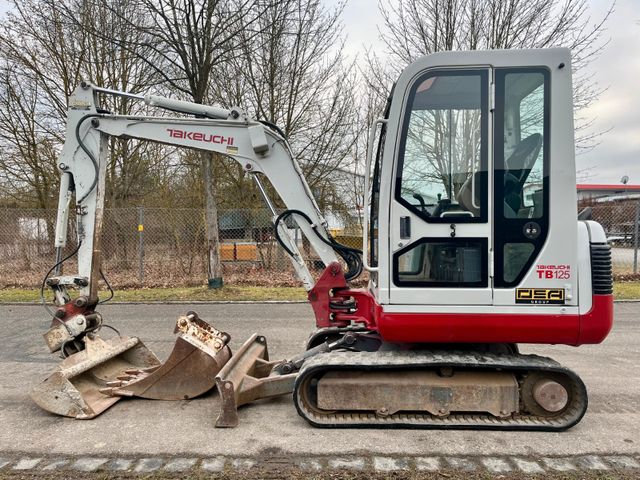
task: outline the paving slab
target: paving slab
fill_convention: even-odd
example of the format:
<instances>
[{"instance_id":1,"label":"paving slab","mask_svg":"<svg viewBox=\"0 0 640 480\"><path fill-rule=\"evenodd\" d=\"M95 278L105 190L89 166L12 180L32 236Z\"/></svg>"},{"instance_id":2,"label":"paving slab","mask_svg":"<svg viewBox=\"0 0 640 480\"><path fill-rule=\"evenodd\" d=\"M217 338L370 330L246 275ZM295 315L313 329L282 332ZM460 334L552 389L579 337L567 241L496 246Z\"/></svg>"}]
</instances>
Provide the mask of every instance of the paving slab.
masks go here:
<instances>
[{"instance_id":1,"label":"paving slab","mask_svg":"<svg viewBox=\"0 0 640 480\"><path fill-rule=\"evenodd\" d=\"M59 460L47 461L46 464L43 462L42 470L47 471L52 471L59 470L66 467L71 463L68 459L57 459Z\"/></svg>"},{"instance_id":2,"label":"paving slab","mask_svg":"<svg viewBox=\"0 0 640 480\"><path fill-rule=\"evenodd\" d=\"M144 458L140 459L134 469L135 472L140 473L147 473L155 471L162 467L165 461L161 458Z\"/></svg>"},{"instance_id":3,"label":"paving slab","mask_svg":"<svg viewBox=\"0 0 640 480\"><path fill-rule=\"evenodd\" d=\"M614 468L631 469L640 469L640 462L629 456L606 456L602 458L608 463L614 466Z\"/></svg>"},{"instance_id":4,"label":"paving slab","mask_svg":"<svg viewBox=\"0 0 640 480\"><path fill-rule=\"evenodd\" d=\"M201 463L201 468L206 471L213 472L219 472L224 470L225 463L225 459L222 457L215 458L211 458L203 459Z\"/></svg>"},{"instance_id":5,"label":"paving slab","mask_svg":"<svg viewBox=\"0 0 640 480\"><path fill-rule=\"evenodd\" d=\"M493 473L504 473L512 471L512 467L506 460L498 458L490 457L489 458L485 458L481 460L481 464L482 463L486 469Z\"/></svg>"},{"instance_id":6,"label":"paving slab","mask_svg":"<svg viewBox=\"0 0 640 480\"><path fill-rule=\"evenodd\" d=\"M13 467L14 470L29 470L33 469L41 462L42 458L21 458Z\"/></svg>"},{"instance_id":7,"label":"paving slab","mask_svg":"<svg viewBox=\"0 0 640 480\"><path fill-rule=\"evenodd\" d=\"M438 471L441 467L441 463L439 458L435 457L419 457L415 459L415 462L417 470L424 471Z\"/></svg>"},{"instance_id":8,"label":"paving slab","mask_svg":"<svg viewBox=\"0 0 640 480\"><path fill-rule=\"evenodd\" d=\"M333 458L335 459L330 459L328 463L330 467L334 469L347 470L363 470L365 467L365 458Z\"/></svg>"},{"instance_id":9,"label":"paving slab","mask_svg":"<svg viewBox=\"0 0 640 480\"><path fill-rule=\"evenodd\" d=\"M135 460L130 459L116 458L110 461L106 466L107 469L111 471L127 471L131 469Z\"/></svg>"},{"instance_id":10,"label":"paving slab","mask_svg":"<svg viewBox=\"0 0 640 480\"><path fill-rule=\"evenodd\" d=\"M373 458L373 465L375 470L380 471L388 471L409 470L409 463L407 459L403 458L381 457L378 456Z\"/></svg>"},{"instance_id":11,"label":"paving slab","mask_svg":"<svg viewBox=\"0 0 640 480\"><path fill-rule=\"evenodd\" d=\"M545 472L545 470L539 463L534 460L528 460L520 458L514 458L513 460L516 465L518 469L527 474L540 474Z\"/></svg>"},{"instance_id":12,"label":"paving slab","mask_svg":"<svg viewBox=\"0 0 640 480\"><path fill-rule=\"evenodd\" d=\"M187 471L193 468L197 464L198 459L194 458L178 458L170 460L164 467L164 470L172 472L182 472Z\"/></svg>"}]
</instances>

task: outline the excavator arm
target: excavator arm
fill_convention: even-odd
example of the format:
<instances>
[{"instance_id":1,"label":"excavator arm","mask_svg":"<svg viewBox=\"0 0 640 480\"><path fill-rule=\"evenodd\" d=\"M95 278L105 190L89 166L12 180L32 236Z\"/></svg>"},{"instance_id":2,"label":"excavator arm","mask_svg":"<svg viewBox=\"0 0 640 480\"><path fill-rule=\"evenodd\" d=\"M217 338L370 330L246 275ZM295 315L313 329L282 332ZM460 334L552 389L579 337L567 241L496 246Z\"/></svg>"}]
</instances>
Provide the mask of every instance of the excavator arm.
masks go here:
<instances>
[{"instance_id":1,"label":"excavator arm","mask_svg":"<svg viewBox=\"0 0 640 480\"><path fill-rule=\"evenodd\" d=\"M79 246L77 251L78 271L76 275L61 275L61 264L56 265L56 275L47 281L55 289L57 304L65 304L69 299L65 287L76 286L89 303L97 302L97 286L100 275L100 248L105 190L108 136L133 138L200 150L225 155L237 161L255 180L275 218L276 212L259 177L261 173L268 178L288 208L303 212L312 222L299 222L299 226L322 261L327 265L338 260L330 243L325 221L286 140L277 131L251 119L238 109L229 110L149 95L145 97L103 89L84 83L70 97L66 140L60 159L61 182L56 233L57 264L62 260L62 251L66 243L68 220L72 196L75 191ZM98 101L99 94L108 94L130 96L159 108L196 116L196 118L135 116L114 115L101 110ZM313 287L313 279L296 245L282 222L278 226L279 237L289 252L295 271L307 290Z\"/></svg>"}]
</instances>

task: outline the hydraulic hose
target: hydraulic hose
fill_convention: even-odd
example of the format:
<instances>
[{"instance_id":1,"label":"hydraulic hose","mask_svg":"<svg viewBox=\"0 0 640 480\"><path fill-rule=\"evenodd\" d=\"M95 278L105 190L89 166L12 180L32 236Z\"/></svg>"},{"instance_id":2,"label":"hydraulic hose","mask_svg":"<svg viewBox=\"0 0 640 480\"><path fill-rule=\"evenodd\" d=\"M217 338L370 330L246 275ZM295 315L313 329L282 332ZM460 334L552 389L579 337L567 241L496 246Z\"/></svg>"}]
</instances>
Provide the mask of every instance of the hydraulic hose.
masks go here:
<instances>
[{"instance_id":1,"label":"hydraulic hose","mask_svg":"<svg viewBox=\"0 0 640 480\"><path fill-rule=\"evenodd\" d=\"M75 131L76 140L81 148L89 158L93 164L95 175L94 173L94 178L90 187L87 191L76 203L81 204L94 189L98 181L99 171L99 167L97 159L93 156L92 152L88 149L82 140L80 136L80 127L87 119L101 116L101 114L88 114L80 119L76 126Z\"/></svg>"},{"instance_id":2,"label":"hydraulic hose","mask_svg":"<svg viewBox=\"0 0 640 480\"><path fill-rule=\"evenodd\" d=\"M275 219L274 224L275 238L282 247L291 257L295 255L287 246L281 238L278 231L279 223L284 219L295 214L307 221L318 238L324 243L331 247L347 264L348 270L345 274L345 279L349 281L358 277L363 272L363 265L361 256L362 252L360 249L349 247L338 242L328 233L328 239L323 236L318 229L318 227L305 212L294 209L288 209L283 212Z\"/></svg>"}]
</instances>

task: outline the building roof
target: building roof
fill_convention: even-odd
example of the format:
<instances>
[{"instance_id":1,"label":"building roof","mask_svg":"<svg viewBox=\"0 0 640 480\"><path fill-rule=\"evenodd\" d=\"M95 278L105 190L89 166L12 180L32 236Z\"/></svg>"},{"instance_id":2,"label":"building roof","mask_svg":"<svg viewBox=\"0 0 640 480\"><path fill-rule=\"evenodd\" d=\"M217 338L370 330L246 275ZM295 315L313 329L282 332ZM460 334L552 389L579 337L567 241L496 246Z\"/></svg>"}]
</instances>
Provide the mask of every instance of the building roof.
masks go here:
<instances>
[{"instance_id":1,"label":"building roof","mask_svg":"<svg viewBox=\"0 0 640 480\"><path fill-rule=\"evenodd\" d=\"M608 184L577 184L577 191L590 191L594 190L609 191L640 191L640 185Z\"/></svg>"}]
</instances>

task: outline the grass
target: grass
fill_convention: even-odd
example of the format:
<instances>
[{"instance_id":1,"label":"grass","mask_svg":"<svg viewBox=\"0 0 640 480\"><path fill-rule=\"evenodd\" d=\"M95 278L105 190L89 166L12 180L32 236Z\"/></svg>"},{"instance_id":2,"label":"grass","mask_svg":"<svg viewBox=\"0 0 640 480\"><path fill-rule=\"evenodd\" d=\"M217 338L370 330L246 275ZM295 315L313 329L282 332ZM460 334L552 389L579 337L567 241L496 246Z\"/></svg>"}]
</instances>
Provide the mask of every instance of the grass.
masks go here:
<instances>
[{"instance_id":1,"label":"grass","mask_svg":"<svg viewBox=\"0 0 640 480\"><path fill-rule=\"evenodd\" d=\"M305 301L307 297L305 292L302 288L292 287L226 286L221 289L212 289L202 286L200 287L153 288L117 290L114 297L114 301L122 302L173 301ZM8 288L0 290L0 303L9 302L18 302L31 303L39 301L39 291L35 289ZM619 300L640 299L640 281L614 282L614 297Z\"/></svg>"},{"instance_id":2,"label":"grass","mask_svg":"<svg viewBox=\"0 0 640 480\"><path fill-rule=\"evenodd\" d=\"M169 301L267 301L271 300L284 301L304 301L307 297L304 289L293 287L265 287L243 286L226 286L221 289L211 289L204 286L200 287L158 288L148 288L125 290L116 290L113 301L124 302ZM39 301L39 290L33 289L8 288L0 290L0 303L7 302L21 302L30 303Z\"/></svg>"},{"instance_id":3,"label":"grass","mask_svg":"<svg viewBox=\"0 0 640 480\"><path fill-rule=\"evenodd\" d=\"M616 299L621 300L636 299L640 299L640 281L631 281L627 282L614 282L614 295Z\"/></svg>"}]
</instances>

